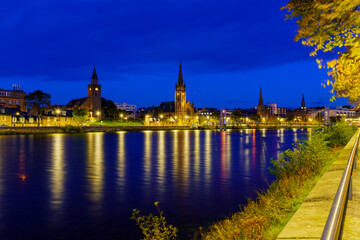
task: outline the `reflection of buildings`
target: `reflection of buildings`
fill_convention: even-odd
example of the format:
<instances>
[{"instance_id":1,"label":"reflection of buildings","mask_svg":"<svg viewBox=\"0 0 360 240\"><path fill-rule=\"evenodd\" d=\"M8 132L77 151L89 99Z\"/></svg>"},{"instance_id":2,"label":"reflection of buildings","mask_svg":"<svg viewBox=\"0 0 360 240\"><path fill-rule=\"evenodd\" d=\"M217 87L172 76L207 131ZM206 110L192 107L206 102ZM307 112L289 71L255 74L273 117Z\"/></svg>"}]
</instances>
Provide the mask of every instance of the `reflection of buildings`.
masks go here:
<instances>
[{"instance_id":1,"label":"reflection of buildings","mask_svg":"<svg viewBox=\"0 0 360 240\"><path fill-rule=\"evenodd\" d=\"M57 134L53 136L52 156L51 162L52 162L50 171L51 173L51 187L50 187L52 195L51 196L51 207L55 210L60 210L63 204L64 198L64 193L65 171L65 164L64 160L65 156L64 143L64 139L65 135L61 134Z\"/></svg>"},{"instance_id":2,"label":"reflection of buildings","mask_svg":"<svg viewBox=\"0 0 360 240\"><path fill-rule=\"evenodd\" d=\"M95 203L100 204L103 194L104 170L104 154L103 143L104 133L89 133L88 135L87 158L88 156L87 163L87 176L89 189L88 190L89 194L89 198Z\"/></svg>"}]
</instances>

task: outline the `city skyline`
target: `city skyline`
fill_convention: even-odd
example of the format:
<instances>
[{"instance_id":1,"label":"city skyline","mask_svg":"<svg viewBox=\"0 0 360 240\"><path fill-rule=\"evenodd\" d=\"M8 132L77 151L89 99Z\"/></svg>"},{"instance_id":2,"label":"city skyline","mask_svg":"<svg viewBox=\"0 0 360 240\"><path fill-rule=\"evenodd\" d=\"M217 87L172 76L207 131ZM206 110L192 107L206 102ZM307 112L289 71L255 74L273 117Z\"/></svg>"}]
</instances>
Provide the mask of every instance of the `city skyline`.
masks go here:
<instances>
[{"instance_id":1,"label":"city skyline","mask_svg":"<svg viewBox=\"0 0 360 240\"><path fill-rule=\"evenodd\" d=\"M264 104L275 103L283 107L299 107L304 92L308 106L324 106L347 105L346 101L342 100L331 103L329 89L324 89L321 85L327 78L326 71L318 69L314 58L309 57L310 50L293 41L296 27L296 23L284 20L286 12L279 10L287 1L272 3L265 1L254 3L250 1L231 1L224 6L210 0L205 5L200 1L187 1L175 3L160 1L151 4L145 1L137 1L120 5L114 1L84 3L67 1L47 3L5 3L3 7L6 11L0 28L6 37L1 40L4 46L8 46L2 54L8 57L0 60L2 88L9 89L13 83L24 85L24 91L30 92L40 89L51 94L53 104L64 104L82 94L86 94L83 84L89 80L94 66L104 87L102 96L117 102L124 102L141 106L159 105L163 101L174 101L173 87L177 79L179 61L182 60L184 80L187 84L187 98L198 107L237 108L249 108L257 105L259 87L263 89Z\"/></svg>"}]
</instances>

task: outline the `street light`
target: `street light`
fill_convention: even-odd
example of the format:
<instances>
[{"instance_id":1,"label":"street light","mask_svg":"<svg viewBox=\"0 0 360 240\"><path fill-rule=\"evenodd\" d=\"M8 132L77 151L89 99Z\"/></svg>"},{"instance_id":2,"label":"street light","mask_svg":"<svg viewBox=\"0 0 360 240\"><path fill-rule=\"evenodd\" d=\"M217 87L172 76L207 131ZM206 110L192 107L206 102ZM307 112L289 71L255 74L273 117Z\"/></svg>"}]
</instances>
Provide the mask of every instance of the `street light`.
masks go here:
<instances>
[{"instance_id":1,"label":"street light","mask_svg":"<svg viewBox=\"0 0 360 240\"><path fill-rule=\"evenodd\" d=\"M102 112L98 111L96 113L97 117L99 117L101 113Z\"/></svg>"},{"instance_id":2,"label":"street light","mask_svg":"<svg viewBox=\"0 0 360 240\"><path fill-rule=\"evenodd\" d=\"M163 115L160 115L161 120L163 117Z\"/></svg>"}]
</instances>

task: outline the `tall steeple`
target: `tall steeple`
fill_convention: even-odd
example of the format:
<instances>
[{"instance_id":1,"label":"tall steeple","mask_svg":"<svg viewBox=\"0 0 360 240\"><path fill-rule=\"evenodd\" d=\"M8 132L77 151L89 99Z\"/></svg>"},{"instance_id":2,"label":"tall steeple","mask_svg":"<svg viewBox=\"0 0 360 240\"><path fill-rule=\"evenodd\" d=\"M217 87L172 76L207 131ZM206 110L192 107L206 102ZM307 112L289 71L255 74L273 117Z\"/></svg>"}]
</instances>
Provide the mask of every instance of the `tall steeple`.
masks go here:
<instances>
[{"instance_id":1,"label":"tall steeple","mask_svg":"<svg viewBox=\"0 0 360 240\"><path fill-rule=\"evenodd\" d=\"M177 86L183 86L184 85L182 71L181 61L180 59L179 73L178 77L178 81Z\"/></svg>"},{"instance_id":2,"label":"tall steeple","mask_svg":"<svg viewBox=\"0 0 360 240\"><path fill-rule=\"evenodd\" d=\"M260 88L260 93L259 100L259 104L257 105L263 105L263 101L262 92L262 88Z\"/></svg>"},{"instance_id":3,"label":"tall steeple","mask_svg":"<svg viewBox=\"0 0 360 240\"><path fill-rule=\"evenodd\" d=\"M91 84L98 84L98 79L95 67L94 67L91 79Z\"/></svg>"},{"instance_id":4,"label":"tall steeple","mask_svg":"<svg viewBox=\"0 0 360 240\"><path fill-rule=\"evenodd\" d=\"M88 85L88 89L89 105L88 109L91 113L93 117L98 116L99 118L99 115L97 115L101 110L101 86L102 85L98 84L98 78L95 67L94 67L91 79L91 84Z\"/></svg>"},{"instance_id":5,"label":"tall steeple","mask_svg":"<svg viewBox=\"0 0 360 240\"><path fill-rule=\"evenodd\" d=\"M304 96L304 92L302 96L301 109L306 109Z\"/></svg>"}]
</instances>

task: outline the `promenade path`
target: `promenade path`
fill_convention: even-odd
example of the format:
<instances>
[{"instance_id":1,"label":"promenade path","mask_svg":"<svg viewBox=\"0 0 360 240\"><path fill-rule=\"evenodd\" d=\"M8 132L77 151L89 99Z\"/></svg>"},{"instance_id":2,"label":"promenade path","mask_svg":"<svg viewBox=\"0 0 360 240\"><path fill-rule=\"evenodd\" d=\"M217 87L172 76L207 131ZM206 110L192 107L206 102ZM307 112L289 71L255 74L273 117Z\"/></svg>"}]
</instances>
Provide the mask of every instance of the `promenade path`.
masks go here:
<instances>
[{"instance_id":1,"label":"promenade path","mask_svg":"<svg viewBox=\"0 0 360 240\"><path fill-rule=\"evenodd\" d=\"M345 168L357 135L356 133L341 152L339 156L333 163L325 174L320 179L297 211L280 234L277 239L301 239L305 240L314 239L320 239L339 185ZM353 170L353 200L349 200L346 214L344 231L342 239L348 240L353 240L360 239L360 160L357 158L357 164L358 168ZM360 159L360 151L358 157Z\"/></svg>"}]
</instances>

